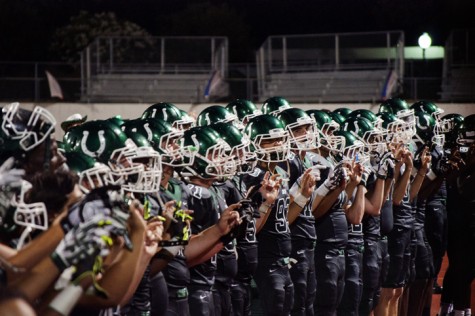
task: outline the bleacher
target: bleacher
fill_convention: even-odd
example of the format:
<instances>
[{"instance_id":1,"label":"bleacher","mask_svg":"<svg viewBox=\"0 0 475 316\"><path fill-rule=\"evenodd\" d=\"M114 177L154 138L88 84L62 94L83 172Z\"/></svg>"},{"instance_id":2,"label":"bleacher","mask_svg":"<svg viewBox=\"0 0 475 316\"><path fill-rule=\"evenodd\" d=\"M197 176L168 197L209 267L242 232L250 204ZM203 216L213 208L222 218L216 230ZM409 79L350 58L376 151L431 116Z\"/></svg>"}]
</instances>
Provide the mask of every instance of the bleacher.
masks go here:
<instances>
[{"instance_id":1,"label":"bleacher","mask_svg":"<svg viewBox=\"0 0 475 316\"><path fill-rule=\"evenodd\" d=\"M317 102L321 103L352 102L369 102L374 103L399 92L403 78L404 62L404 34L400 31L390 31L386 32L348 33L269 36L257 51L256 58L258 81L259 101L263 101L272 96L279 95L295 102ZM391 84L385 85L390 76Z\"/></svg>"},{"instance_id":2,"label":"bleacher","mask_svg":"<svg viewBox=\"0 0 475 316\"><path fill-rule=\"evenodd\" d=\"M193 103L201 96L209 78L209 74L127 74L97 74L91 81L91 86L86 97L89 101L98 102L157 102L161 100L172 100L179 103Z\"/></svg>"},{"instance_id":3,"label":"bleacher","mask_svg":"<svg viewBox=\"0 0 475 316\"><path fill-rule=\"evenodd\" d=\"M277 73L269 75L264 91L260 97L262 101L274 95L284 95L290 100L297 102L374 102L381 98L381 93L388 74L388 70L354 70L352 71L333 71L290 73Z\"/></svg>"},{"instance_id":4,"label":"bleacher","mask_svg":"<svg viewBox=\"0 0 475 316\"><path fill-rule=\"evenodd\" d=\"M82 63L81 98L83 102L130 102L147 103L164 101L179 103L193 103L202 102L205 97L204 93L212 75L219 73L219 78L225 77L228 70L228 41L226 37L206 37L202 36L190 37L155 37L151 38L135 37L122 37L99 37L83 51L81 57ZM228 94L227 85L220 80L215 90L215 97L221 97Z\"/></svg>"},{"instance_id":5,"label":"bleacher","mask_svg":"<svg viewBox=\"0 0 475 316\"><path fill-rule=\"evenodd\" d=\"M441 97L441 101L466 102L471 102L475 101L475 67L466 66L465 68L454 68L450 70L450 74L445 78L443 78Z\"/></svg>"},{"instance_id":6,"label":"bleacher","mask_svg":"<svg viewBox=\"0 0 475 316\"><path fill-rule=\"evenodd\" d=\"M440 96L441 101L462 102L475 102L475 29L464 29L462 30L453 30L446 41L445 47L444 68L442 82L442 91Z\"/></svg>"}]
</instances>

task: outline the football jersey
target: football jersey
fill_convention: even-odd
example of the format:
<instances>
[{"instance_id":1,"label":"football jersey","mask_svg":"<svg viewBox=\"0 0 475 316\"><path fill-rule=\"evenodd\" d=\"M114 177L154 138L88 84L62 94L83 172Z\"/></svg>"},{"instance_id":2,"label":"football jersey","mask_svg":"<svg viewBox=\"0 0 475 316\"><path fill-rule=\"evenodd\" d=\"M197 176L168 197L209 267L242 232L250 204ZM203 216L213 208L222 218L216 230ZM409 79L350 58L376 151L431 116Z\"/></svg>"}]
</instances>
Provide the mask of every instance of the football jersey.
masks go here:
<instances>
[{"instance_id":1,"label":"football jersey","mask_svg":"<svg viewBox=\"0 0 475 316\"><path fill-rule=\"evenodd\" d=\"M380 215L375 216L365 213L362 220L364 238L366 238L379 239L381 235L380 228ZM367 181L367 185L368 191L372 191L375 187L376 181L373 181L374 175L374 173L371 173L369 178L371 178L372 179Z\"/></svg>"},{"instance_id":2,"label":"football jersey","mask_svg":"<svg viewBox=\"0 0 475 316\"><path fill-rule=\"evenodd\" d=\"M236 249L235 251L234 239L227 244L217 253L217 271L215 277L215 282L220 282L226 284L230 284L237 272ZM213 184L210 190L215 199L218 202L220 214L228 207L228 200L231 201L237 199L236 195L231 197L229 195L237 193L231 188L232 184L227 181L223 183L217 183Z\"/></svg>"},{"instance_id":3,"label":"football jersey","mask_svg":"<svg viewBox=\"0 0 475 316\"><path fill-rule=\"evenodd\" d=\"M324 215L317 219L315 219L315 226L317 238L317 244L326 245L337 248L345 248L348 241L348 224L343 206L346 204L347 198L346 192L342 191L330 209ZM333 167L333 166L321 173L321 178L316 185L317 189L325 181Z\"/></svg>"},{"instance_id":4,"label":"football jersey","mask_svg":"<svg viewBox=\"0 0 475 316\"><path fill-rule=\"evenodd\" d=\"M275 172L279 174L283 180L279 192L278 196L272 207L268 212L270 212L266 221L261 230L257 233L258 249L258 256L259 264L271 264L283 258L289 257L291 253L291 244L290 231L287 218L288 213L289 199L288 177L285 171L276 165ZM248 187L260 184L266 172L259 167L256 167L253 173L244 176L244 181ZM262 201L262 197L259 192L254 195L253 199L257 205L261 205Z\"/></svg>"},{"instance_id":5,"label":"football jersey","mask_svg":"<svg viewBox=\"0 0 475 316\"><path fill-rule=\"evenodd\" d=\"M187 286L190 281L190 273L188 268L183 250L180 250L176 256L172 259L162 271L166 280L168 286L172 288L182 288ZM190 193L187 185L181 181L171 178L166 189L162 187L158 193L163 202L166 203L171 200L181 201L183 209L188 209L188 205L187 205ZM158 204L157 197L150 196L151 200Z\"/></svg>"},{"instance_id":6,"label":"football jersey","mask_svg":"<svg viewBox=\"0 0 475 316\"><path fill-rule=\"evenodd\" d=\"M393 208L394 226L397 226L407 228L412 228L414 223L414 213L413 208L410 202L410 184L408 184L404 196L400 204L398 205L393 204ZM404 171L404 164L401 169L401 177Z\"/></svg>"},{"instance_id":7,"label":"football jersey","mask_svg":"<svg viewBox=\"0 0 475 316\"><path fill-rule=\"evenodd\" d=\"M208 189L204 187L189 183L188 187L190 191L190 196L188 200L188 206L190 210L193 210L193 220L191 223L191 228L192 234L197 234L212 226L218 222L219 214L218 205ZM214 282L217 265L216 259L216 255L213 256L205 262L190 268L191 284L195 285L212 286Z\"/></svg>"},{"instance_id":8,"label":"football jersey","mask_svg":"<svg viewBox=\"0 0 475 316\"><path fill-rule=\"evenodd\" d=\"M292 240L298 240L305 239L314 240L316 239L315 226L315 219L310 208L314 199L312 197L299 214L295 221L290 226ZM302 160L298 155L292 154L287 164L281 164L281 166L289 168L289 187L300 186L302 176L306 169L312 166L312 163L307 159ZM298 188L294 187L295 191Z\"/></svg>"}]
</instances>

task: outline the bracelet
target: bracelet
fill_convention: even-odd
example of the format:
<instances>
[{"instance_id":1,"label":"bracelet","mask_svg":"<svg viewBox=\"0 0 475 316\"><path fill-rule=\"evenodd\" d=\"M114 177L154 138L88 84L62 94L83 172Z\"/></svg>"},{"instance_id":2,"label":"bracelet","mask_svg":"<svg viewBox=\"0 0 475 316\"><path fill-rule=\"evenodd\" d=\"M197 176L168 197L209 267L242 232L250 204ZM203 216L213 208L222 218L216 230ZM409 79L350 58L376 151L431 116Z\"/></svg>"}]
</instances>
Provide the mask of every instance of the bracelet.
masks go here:
<instances>
[{"instance_id":1,"label":"bracelet","mask_svg":"<svg viewBox=\"0 0 475 316\"><path fill-rule=\"evenodd\" d=\"M264 203L262 203L258 210L260 214L261 213L265 215L266 213L267 215L268 210L274 205L270 204L271 205Z\"/></svg>"},{"instance_id":2,"label":"bracelet","mask_svg":"<svg viewBox=\"0 0 475 316\"><path fill-rule=\"evenodd\" d=\"M294 198L293 201L293 202L299 206L299 207L304 208L307 203L309 199L310 198L303 196L299 191Z\"/></svg>"}]
</instances>

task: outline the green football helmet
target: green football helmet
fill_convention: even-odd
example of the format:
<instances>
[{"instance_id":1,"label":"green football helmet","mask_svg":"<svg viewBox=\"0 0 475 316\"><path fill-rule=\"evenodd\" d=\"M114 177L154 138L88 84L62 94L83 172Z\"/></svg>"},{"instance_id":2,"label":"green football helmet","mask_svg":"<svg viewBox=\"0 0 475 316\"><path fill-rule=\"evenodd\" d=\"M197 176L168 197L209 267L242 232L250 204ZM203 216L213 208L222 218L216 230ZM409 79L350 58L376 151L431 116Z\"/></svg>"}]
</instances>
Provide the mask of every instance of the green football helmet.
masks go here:
<instances>
[{"instance_id":1,"label":"green football helmet","mask_svg":"<svg viewBox=\"0 0 475 316\"><path fill-rule=\"evenodd\" d=\"M373 151L377 152L381 154L387 151L387 147L384 140L383 133L380 129L375 127L371 121L362 116L357 117L357 116L350 117L346 119L343 125L343 130L351 132L354 136L364 144L365 153L368 154Z\"/></svg>"},{"instance_id":2,"label":"green football helmet","mask_svg":"<svg viewBox=\"0 0 475 316\"><path fill-rule=\"evenodd\" d=\"M444 110L440 109L436 104L430 101L422 100L414 103L411 107L415 113L421 112L426 113L433 117L435 124L433 128L434 138L439 140L439 142L444 140L442 136L443 132L443 128L441 118L441 116L444 112Z\"/></svg>"},{"instance_id":3,"label":"green football helmet","mask_svg":"<svg viewBox=\"0 0 475 316\"><path fill-rule=\"evenodd\" d=\"M349 118L359 117L363 117L367 119L377 128L381 129L382 125L382 122L376 114L374 114L371 110L365 109L358 109L353 111L347 116L347 120Z\"/></svg>"},{"instance_id":4,"label":"green football helmet","mask_svg":"<svg viewBox=\"0 0 475 316\"><path fill-rule=\"evenodd\" d=\"M219 105L213 105L208 107L201 111L197 118L197 126L208 126L212 124L221 122L235 125L235 126L241 130L244 129L244 125L239 121L238 117L226 109L226 108Z\"/></svg>"},{"instance_id":5,"label":"green football helmet","mask_svg":"<svg viewBox=\"0 0 475 316\"><path fill-rule=\"evenodd\" d=\"M423 112L427 113L432 116L433 116L436 121L440 120L440 116L444 113L444 110L440 109L436 104L430 101L425 100L421 100L416 102L410 107L415 111L413 112Z\"/></svg>"},{"instance_id":6,"label":"green football helmet","mask_svg":"<svg viewBox=\"0 0 475 316\"><path fill-rule=\"evenodd\" d=\"M230 124L225 123L221 122L210 125L211 129L212 127L230 147L230 151L228 155L236 160L236 166L238 174L244 174L249 173L253 171L257 162L257 157L255 153L250 151L250 140L247 135L243 135L241 131L236 127Z\"/></svg>"},{"instance_id":7,"label":"green football helmet","mask_svg":"<svg viewBox=\"0 0 475 316\"><path fill-rule=\"evenodd\" d=\"M443 147L444 143L444 134L435 134L436 121L434 117L427 113L423 112L415 112L416 122L416 131L415 140L423 144L434 143L438 145Z\"/></svg>"},{"instance_id":8,"label":"green football helmet","mask_svg":"<svg viewBox=\"0 0 475 316\"><path fill-rule=\"evenodd\" d=\"M189 129L192 127L196 126L196 122L195 118L188 114L186 111L179 109L179 110L181 114L182 115L181 120L178 120L175 125L177 125L179 130L180 130L184 131Z\"/></svg>"},{"instance_id":9,"label":"green football helmet","mask_svg":"<svg viewBox=\"0 0 475 316\"><path fill-rule=\"evenodd\" d=\"M158 118L163 120L169 123L174 127L180 130L185 130L193 125L193 119L189 115L183 116L182 112L174 104L165 102L161 102L154 104L147 108L142 115L142 118Z\"/></svg>"},{"instance_id":10,"label":"green football helmet","mask_svg":"<svg viewBox=\"0 0 475 316\"><path fill-rule=\"evenodd\" d=\"M410 108L405 100L398 98L392 98L386 100L380 104L379 113L386 112L394 114L397 118L401 119L404 123L403 130L405 131L401 134L401 138L399 141L406 143L410 142L412 138L416 135L416 119L414 114L414 110Z\"/></svg>"},{"instance_id":11,"label":"green football helmet","mask_svg":"<svg viewBox=\"0 0 475 316\"><path fill-rule=\"evenodd\" d=\"M405 100L398 98L391 98L382 102L379 107L379 113L386 112L396 115L397 115L398 112L402 111L409 110L409 106Z\"/></svg>"},{"instance_id":12,"label":"green football helmet","mask_svg":"<svg viewBox=\"0 0 475 316\"><path fill-rule=\"evenodd\" d=\"M118 126L110 121L104 120L86 122L78 126L73 127L64 135L63 140L67 151L77 152L81 152L93 158L102 163L106 164L110 167L113 180L111 180L111 184L122 185L127 180L128 176L136 176L145 169L142 164L134 163L131 158L134 157L137 146Z\"/></svg>"},{"instance_id":13,"label":"green football helmet","mask_svg":"<svg viewBox=\"0 0 475 316\"><path fill-rule=\"evenodd\" d=\"M334 136L334 132L340 129L340 124L334 121L331 115L331 113L320 110L306 110L307 114L315 120L317 130L319 134L320 138L320 145L330 151L337 151L341 148L342 142L340 137Z\"/></svg>"},{"instance_id":14,"label":"green football helmet","mask_svg":"<svg viewBox=\"0 0 475 316\"><path fill-rule=\"evenodd\" d=\"M261 110L259 110L253 102L249 100L243 99L237 99L227 104L225 108L230 112L237 116L240 121L245 125L246 125L249 120L254 117L263 114Z\"/></svg>"},{"instance_id":15,"label":"green football helmet","mask_svg":"<svg viewBox=\"0 0 475 316\"><path fill-rule=\"evenodd\" d=\"M319 139L315 121L303 110L298 108L290 108L276 114L276 116L284 125L289 134L290 148L296 150L311 150L319 147Z\"/></svg>"},{"instance_id":16,"label":"green football helmet","mask_svg":"<svg viewBox=\"0 0 475 316\"><path fill-rule=\"evenodd\" d=\"M334 110L333 109L332 113L340 114L345 120L352 112L352 110L350 109L345 107L341 107Z\"/></svg>"},{"instance_id":17,"label":"green football helmet","mask_svg":"<svg viewBox=\"0 0 475 316\"><path fill-rule=\"evenodd\" d=\"M125 147L127 138L126 134L122 132L121 128L110 121L102 120L96 121L89 121L70 129L63 137L63 141L66 151L78 151L96 159L96 160L105 164L108 164L110 159L115 156L112 154L119 148Z\"/></svg>"},{"instance_id":18,"label":"green football helmet","mask_svg":"<svg viewBox=\"0 0 475 316\"><path fill-rule=\"evenodd\" d=\"M161 157L159 153L153 149L152 145L148 141L146 137L138 133L129 131L129 133L125 132L128 138L134 142L136 146L130 146L130 148L124 152L123 159L119 158L115 166L117 169L112 172L117 174L124 175L125 180L121 188L129 192L144 193L152 193L157 192L160 188L160 184L162 173ZM125 158L130 161L128 165L121 163ZM135 172L131 172L133 167Z\"/></svg>"},{"instance_id":19,"label":"green football helmet","mask_svg":"<svg viewBox=\"0 0 475 316\"><path fill-rule=\"evenodd\" d=\"M202 126L189 129L184 134L184 146L193 146L196 150L192 158L192 163L181 171L182 176L187 177L195 176L206 179L213 178L221 178L232 177L236 172L235 160L227 155L231 149L230 147L213 128L206 126Z\"/></svg>"},{"instance_id":20,"label":"green football helmet","mask_svg":"<svg viewBox=\"0 0 475 316\"><path fill-rule=\"evenodd\" d=\"M403 133L405 125L403 121L399 119L393 114L389 112L381 112L376 115L381 119L382 123L381 122L383 137L387 142L398 143L401 138L399 135Z\"/></svg>"},{"instance_id":21,"label":"green football helmet","mask_svg":"<svg viewBox=\"0 0 475 316\"><path fill-rule=\"evenodd\" d=\"M329 113L329 114L333 121L340 125L340 128L343 123L344 123L345 119L345 117L341 114L334 112Z\"/></svg>"},{"instance_id":22,"label":"green football helmet","mask_svg":"<svg viewBox=\"0 0 475 316\"><path fill-rule=\"evenodd\" d=\"M110 168L106 165L102 163L98 162L93 158L81 152L65 152L64 154L67 160L67 163L69 170L77 174L79 178L78 185L82 192L87 193L91 190L97 188L102 187L110 183L112 179L111 176L111 172Z\"/></svg>"},{"instance_id":23,"label":"green football helmet","mask_svg":"<svg viewBox=\"0 0 475 316\"><path fill-rule=\"evenodd\" d=\"M463 116L459 114L452 113L450 114L444 115L441 119L441 130L442 132L445 136L445 141L447 146L449 147L453 147L456 143L459 127L463 122L464 121L464 117Z\"/></svg>"},{"instance_id":24,"label":"green football helmet","mask_svg":"<svg viewBox=\"0 0 475 316\"><path fill-rule=\"evenodd\" d=\"M183 146L183 136L184 132L173 127L172 125L165 121L157 118L148 118L146 119L141 119L131 120L125 123L122 127L123 131L128 135L136 133L146 137L151 146L161 155L162 163L168 165L176 167L188 165L190 162L189 158L193 153Z\"/></svg>"},{"instance_id":25,"label":"green football helmet","mask_svg":"<svg viewBox=\"0 0 475 316\"><path fill-rule=\"evenodd\" d=\"M335 136L341 137L343 141L342 149L339 154L333 156L336 162L344 161L351 162L354 160L362 164L366 164L369 160L369 156L365 154L364 149L364 143L355 137L355 135L349 131L340 130L335 132Z\"/></svg>"},{"instance_id":26,"label":"green football helmet","mask_svg":"<svg viewBox=\"0 0 475 316\"><path fill-rule=\"evenodd\" d=\"M124 120L121 115L117 115L115 116L114 116L105 120L105 121L110 122L120 127L128 120Z\"/></svg>"},{"instance_id":27,"label":"green football helmet","mask_svg":"<svg viewBox=\"0 0 475 316\"><path fill-rule=\"evenodd\" d=\"M249 121L243 133L248 136L251 142L251 150L255 152L259 161L268 162L266 163L285 161L289 159L290 150L289 137L288 133L285 128L283 123L279 119L272 115L268 114L264 114L253 118ZM272 147L267 145L272 144Z\"/></svg>"},{"instance_id":28,"label":"green football helmet","mask_svg":"<svg viewBox=\"0 0 475 316\"><path fill-rule=\"evenodd\" d=\"M275 96L270 98L269 98L265 101L264 102L261 108L263 114L266 114L275 115L282 111L291 107L290 103L284 98L279 96Z\"/></svg>"}]
</instances>

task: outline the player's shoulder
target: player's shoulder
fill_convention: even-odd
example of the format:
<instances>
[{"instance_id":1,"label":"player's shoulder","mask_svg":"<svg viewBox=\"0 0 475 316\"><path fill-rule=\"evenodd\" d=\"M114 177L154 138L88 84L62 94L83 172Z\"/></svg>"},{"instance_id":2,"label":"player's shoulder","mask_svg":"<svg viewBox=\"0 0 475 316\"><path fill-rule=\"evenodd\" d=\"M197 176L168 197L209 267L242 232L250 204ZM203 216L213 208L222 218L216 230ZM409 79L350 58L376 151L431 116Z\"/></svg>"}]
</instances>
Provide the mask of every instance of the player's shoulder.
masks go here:
<instances>
[{"instance_id":1,"label":"player's shoulder","mask_svg":"<svg viewBox=\"0 0 475 316\"><path fill-rule=\"evenodd\" d=\"M203 187L195 184L189 183L187 185L190 195L198 199L206 199L211 198L211 193L208 188Z\"/></svg>"}]
</instances>

